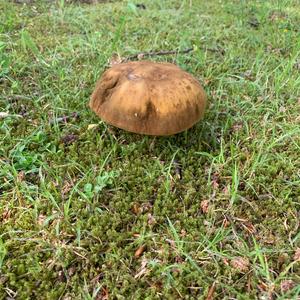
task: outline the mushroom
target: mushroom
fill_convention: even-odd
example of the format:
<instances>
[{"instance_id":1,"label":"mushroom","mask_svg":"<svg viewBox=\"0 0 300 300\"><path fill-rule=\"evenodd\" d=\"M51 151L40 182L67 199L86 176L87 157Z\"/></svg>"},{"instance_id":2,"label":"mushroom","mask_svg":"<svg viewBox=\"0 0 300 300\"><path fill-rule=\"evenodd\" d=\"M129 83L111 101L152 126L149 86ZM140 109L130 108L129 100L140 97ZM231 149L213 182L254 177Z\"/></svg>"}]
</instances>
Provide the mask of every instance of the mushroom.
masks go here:
<instances>
[{"instance_id":1,"label":"mushroom","mask_svg":"<svg viewBox=\"0 0 300 300\"><path fill-rule=\"evenodd\" d=\"M178 133L192 127L203 116L206 104L206 96L204 91L200 84L193 76L171 63L156 63L148 61L136 61L118 64L112 67L106 71L98 82L89 102L90 107L101 119L110 124L125 130L136 133L151 135L170 135Z\"/></svg>"}]
</instances>

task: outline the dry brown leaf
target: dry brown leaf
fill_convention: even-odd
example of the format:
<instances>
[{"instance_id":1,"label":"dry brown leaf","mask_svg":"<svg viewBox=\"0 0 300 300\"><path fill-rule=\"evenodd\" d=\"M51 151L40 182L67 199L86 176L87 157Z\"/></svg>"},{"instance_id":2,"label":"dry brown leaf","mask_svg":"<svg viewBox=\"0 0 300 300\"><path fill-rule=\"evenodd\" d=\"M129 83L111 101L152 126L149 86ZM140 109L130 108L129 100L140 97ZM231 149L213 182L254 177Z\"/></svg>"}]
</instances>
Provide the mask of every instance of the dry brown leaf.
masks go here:
<instances>
[{"instance_id":1,"label":"dry brown leaf","mask_svg":"<svg viewBox=\"0 0 300 300\"><path fill-rule=\"evenodd\" d=\"M223 228L227 228L230 224L230 221L225 217L222 222L222 226Z\"/></svg>"},{"instance_id":2,"label":"dry brown leaf","mask_svg":"<svg viewBox=\"0 0 300 300\"><path fill-rule=\"evenodd\" d=\"M64 196L72 189L73 185L73 183L67 181L63 186L61 189L61 193L63 197Z\"/></svg>"},{"instance_id":3,"label":"dry brown leaf","mask_svg":"<svg viewBox=\"0 0 300 300\"><path fill-rule=\"evenodd\" d=\"M204 200L200 202L201 211L205 214L207 214L209 210L209 200Z\"/></svg>"},{"instance_id":4,"label":"dry brown leaf","mask_svg":"<svg viewBox=\"0 0 300 300\"><path fill-rule=\"evenodd\" d=\"M96 297L98 298L95 299L100 300L108 300L109 298L109 292L107 287L103 287L100 295Z\"/></svg>"},{"instance_id":5,"label":"dry brown leaf","mask_svg":"<svg viewBox=\"0 0 300 300\"><path fill-rule=\"evenodd\" d=\"M140 205L138 203L134 203L132 207L132 212L136 215L138 215L141 211Z\"/></svg>"},{"instance_id":6,"label":"dry brown leaf","mask_svg":"<svg viewBox=\"0 0 300 300\"><path fill-rule=\"evenodd\" d=\"M284 293L285 293L294 288L296 284L295 283L293 280L283 280L282 282L281 280L280 286L281 292Z\"/></svg>"},{"instance_id":7,"label":"dry brown leaf","mask_svg":"<svg viewBox=\"0 0 300 300\"><path fill-rule=\"evenodd\" d=\"M235 217L234 220L238 222L238 226L247 231L251 234L255 233L256 231L256 229L254 225L249 221L247 220L249 219Z\"/></svg>"},{"instance_id":8,"label":"dry brown leaf","mask_svg":"<svg viewBox=\"0 0 300 300\"><path fill-rule=\"evenodd\" d=\"M246 273L249 269L250 263L248 258L244 257L235 257L230 263L232 267L243 273Z\"/></svg>"},{"instance_id":9,"label":"dry brown leaf","mask_svg":"<svg viewBox=\"0 0 300 300\"><path fill-rule=\"evenodd\" d=\"M139 247L135 252L134 256L135 258L139 258L143 253L145 251L146 247L147 246L143 245Z\"/></svg>"},{"instance_id":10,"label":"dry brown leaf","mask_svg":"<svg viewBox=\"0 0 300 300\"><path fill-rule=\"evenodd\" d=\"M74 143L74 142L78 140L79 136L78 138L78 135L71 133L69 134L67 134L62 137L60 141L64 144L66 145L70 145Z\"/></svg>"},{"instance_id":11,"label":"dry brown leaf","mask_svg":"<svg viewBox=\"0 0 300 300\"><path fill-rule=\"evenodd\" d=\"M206 299L207 300L213 300L213 296L215 291L216 283L217 282L213 282L213 283L209 289Z\"/></svg>"}]
</instances>

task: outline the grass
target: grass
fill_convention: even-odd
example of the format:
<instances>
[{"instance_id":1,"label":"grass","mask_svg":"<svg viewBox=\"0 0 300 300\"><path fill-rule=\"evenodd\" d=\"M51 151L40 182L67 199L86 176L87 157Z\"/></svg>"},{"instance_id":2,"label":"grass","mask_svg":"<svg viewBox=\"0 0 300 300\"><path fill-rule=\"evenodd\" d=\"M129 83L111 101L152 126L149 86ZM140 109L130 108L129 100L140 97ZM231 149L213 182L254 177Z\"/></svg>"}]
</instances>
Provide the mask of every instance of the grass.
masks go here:
<instances>
[{"instance_id":1,"label":"grass","mask_svg":"<svg viewBox=\"0 0 300 300\"><path fill-rule=\"evenodd\" d=\"M144 0L145 9L138 9L134 1L118 1L88 5L63 1L37 1L28 5L0 0L0 222L0 299L182 299L298 299L300 295L300 227L299 223L300 209L300 59L300 12L297 0L261 1ZM174 62L198 78L208 94L209 104L204 119L188 131L171 137L152 137L136 135L105 125L88 109L87 103L97 80L115 52L124 57L144 51L183 49L194 47L193 53L153 57L152 60Z\"/></svg>"}]
</instances>

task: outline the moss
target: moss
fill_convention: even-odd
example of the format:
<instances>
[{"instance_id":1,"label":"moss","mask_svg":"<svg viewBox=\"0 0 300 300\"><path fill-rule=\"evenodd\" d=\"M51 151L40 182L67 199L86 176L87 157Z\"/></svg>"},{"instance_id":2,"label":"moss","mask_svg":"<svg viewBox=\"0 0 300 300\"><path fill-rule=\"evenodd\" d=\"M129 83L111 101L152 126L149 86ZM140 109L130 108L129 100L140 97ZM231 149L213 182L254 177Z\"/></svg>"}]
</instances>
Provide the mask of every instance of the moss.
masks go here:
<instances>
[{"instance_id":1,"label":"moss","mask_svg":"<svg viewBox=\"0 0 300 300\"><path fill-rule=\"evenodd\" d=\"M0 37L5 45L5 51L0 58L10 62L8 72L1 74L2 97L0 101L1 110L23 116L0 119L0 203L0 279L0 300L8 296L8 289L22 299L57 298L91 299L108 295L113 299L205 299L214 281L216 299L251 299L265 297L258 284L266 289L274 287L273 298L299 297L298 289L283 292L280 287L281 281L287 279L299 284L299 264L294 262L294 253L299 244L298 224L299 206L299 108L297 104L299 85L296 57L298 32L293 29L299 21L294 0L274 5L271 1L248 3L193 1L180 4L169 1L144 1L146 8L135 13L122 3L103 3L95 5L66 4L40 2L33 5L21 5L0 1L0 18L4 31L0 29ZM209 104L204 120L187 132L166 138L134 135L112 127L100 121L86 106L96 81L114 51L125 57L137 51L184 48L194 44L196 50L188 55L164 56L152 58L157 61L174 61L197 77L203 84L209 96ZM243 275L229 263L235 257L246 257L250 262L249 273ZM26 30L39 52L33 51L28 43L21 42L22 30ZM50 122L78 111L80 117L57 123ZM252 28L248 21L255 16L259 23L258 28ZM146 247L141 257L135 257L136 250L142 245ZM201 209L202 200L208 201L208 213ZM97 128L87 130L89 124L97 124ZM277 18L273 10L282 12ZM64 137L74 137L70 142Z\"/></svg>"}]
</instances>

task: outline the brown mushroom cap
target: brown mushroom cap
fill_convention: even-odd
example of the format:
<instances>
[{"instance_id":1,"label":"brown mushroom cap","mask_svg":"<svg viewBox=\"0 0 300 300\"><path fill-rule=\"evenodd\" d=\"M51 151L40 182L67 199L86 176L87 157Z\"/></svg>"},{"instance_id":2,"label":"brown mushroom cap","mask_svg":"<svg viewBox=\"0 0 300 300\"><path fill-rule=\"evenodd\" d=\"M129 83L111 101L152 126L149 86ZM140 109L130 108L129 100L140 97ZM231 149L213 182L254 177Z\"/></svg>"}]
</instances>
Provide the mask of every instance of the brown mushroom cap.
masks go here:
<instances>
[{"instance_id":1,"label":"brown mushroom cap","mask_svg":"<svg viewBox=\"0 0 300 300\"><path fill-rule=\"evenodd\" d=\"M106 71L98 82L92 96L89 104L91 109L102 119L108 123L115 126L132 132L151 135L169 135L178 133L187 129L194 125L203 115L206 103L206 96L204 90L195 78L175 65L168 63L156 63L148 61L138 61L119 64L112 67Z\"/></svg>"}]
</instances>

